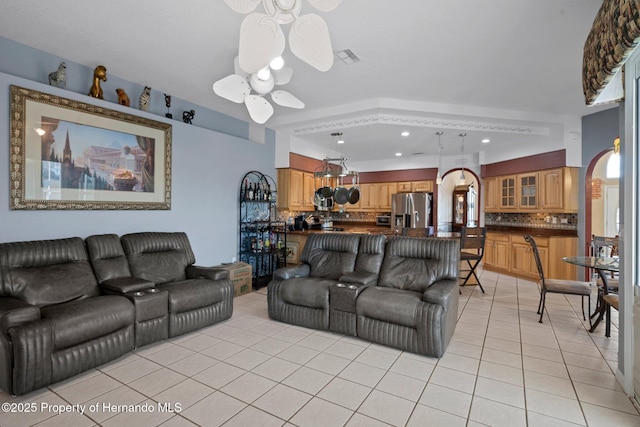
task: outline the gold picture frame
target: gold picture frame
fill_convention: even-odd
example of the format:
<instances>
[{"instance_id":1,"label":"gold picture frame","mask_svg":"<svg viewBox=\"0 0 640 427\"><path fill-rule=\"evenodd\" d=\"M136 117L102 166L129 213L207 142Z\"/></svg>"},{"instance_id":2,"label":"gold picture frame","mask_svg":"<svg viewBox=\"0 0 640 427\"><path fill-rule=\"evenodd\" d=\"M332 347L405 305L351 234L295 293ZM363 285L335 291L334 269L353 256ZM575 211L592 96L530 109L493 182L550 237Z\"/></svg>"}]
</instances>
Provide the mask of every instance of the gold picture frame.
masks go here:
<instances>
[{"instance_id":1,"label":"gold picture frame","mask_svg":"<svg viewBox=\"0 0 640 427\"><path fill-rule=\"evenodd\" d=\"M10 208L16 210L167 210L171 208L171 163L172 125L95 105L12 85L10 93L11 124L10 139Z\"/></svg>"}]
</instances>

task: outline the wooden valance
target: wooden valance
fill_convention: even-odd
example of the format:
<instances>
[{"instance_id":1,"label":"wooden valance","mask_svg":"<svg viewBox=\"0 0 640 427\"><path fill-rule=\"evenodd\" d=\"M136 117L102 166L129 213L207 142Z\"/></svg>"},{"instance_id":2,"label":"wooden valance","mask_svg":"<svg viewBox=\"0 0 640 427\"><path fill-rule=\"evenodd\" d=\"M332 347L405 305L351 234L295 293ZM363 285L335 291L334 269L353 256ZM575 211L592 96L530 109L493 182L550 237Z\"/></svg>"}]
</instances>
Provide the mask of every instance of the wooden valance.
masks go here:
<instances>
[{"instance_id":1,"label":"wooden valance","mask_svg":"<svg viewBox=\"0 0 640 427\"><path fill-rule=\"evenodd\" d=\"M583 91L587 105L594 105L602 103L620 101L624 96L622 85L622 68L625 62L640 41L640 0L604 0L591 29L584 46L583 63Z\"/></svg>"}]
</instances>

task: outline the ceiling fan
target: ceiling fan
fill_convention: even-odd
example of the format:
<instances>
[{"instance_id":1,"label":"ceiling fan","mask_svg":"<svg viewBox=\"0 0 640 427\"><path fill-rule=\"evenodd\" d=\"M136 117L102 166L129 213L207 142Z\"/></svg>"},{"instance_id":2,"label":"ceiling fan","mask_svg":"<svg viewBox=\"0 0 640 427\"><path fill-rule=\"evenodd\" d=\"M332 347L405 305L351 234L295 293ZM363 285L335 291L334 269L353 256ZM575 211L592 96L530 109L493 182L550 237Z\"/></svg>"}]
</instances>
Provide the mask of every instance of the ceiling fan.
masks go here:
<instances>
[{"instance_id":1,"label":"ceiling fan","mask_svg":"<svg viewBox=\"0 0 640 427\"><path fill-rule=\"evenodd\" d=\"M234 58L234 67L235 73L215 82L212 90L219 96L236 103L245 103L250 116L256 123L263 124L272 116L274 111L272 105L263 97L271 92L271 98L276 104L287 107L300 109L304 108L305 104L289 92L281 90L273 90L276 85L284 85L290 81L293 71L290 67L282 66L281 62L265 67L256 72L249 74L243 71L239 65L239 57ZM258 94L251 94L252 90Z\"/></svg>"},{"instance_id":2,"label":"ceiling fan","mask_svg":"<svg viewBox=\"0 0 640 427\"><path fill-rule=\"evenodd\" d=\"M272 59L282 55L285 47L285 37L281 27L282 24L292 24L289 34L289 45L291 50L298 58L321 71L328 71L333 66L333 53L328 28L324 20L317 14L308 14L300 15L303 0L223 0L231 9L239 13L248 14L242 22L240 30L239 53L239 65L241 69L250 74L255 73L264 68ZM327 12L336 8L343 0L307 0L311 5L320 11ZM254 12L261 1L266 13Z\"/></svg>"}]
</instances>

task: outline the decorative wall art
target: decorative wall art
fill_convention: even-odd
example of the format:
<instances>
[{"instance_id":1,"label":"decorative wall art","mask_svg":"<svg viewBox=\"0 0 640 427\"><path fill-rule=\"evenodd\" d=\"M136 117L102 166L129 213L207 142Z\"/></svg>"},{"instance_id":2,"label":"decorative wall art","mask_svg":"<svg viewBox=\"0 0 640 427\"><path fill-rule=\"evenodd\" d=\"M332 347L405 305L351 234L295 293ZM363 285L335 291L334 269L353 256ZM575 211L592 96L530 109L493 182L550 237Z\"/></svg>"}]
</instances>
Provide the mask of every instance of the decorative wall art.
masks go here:
<instances>
[{"instance_id":1,"label":"decorative wall art","mask_svg":"<svg viewBox=\"0 0 640 427\"><path fill-rule=\"evenodd\" d=\"M105 108L16 86L11 86L10 189L10 209L123 210L170 210L171 182L171 125Z\"/></svg>"}]
</instances>

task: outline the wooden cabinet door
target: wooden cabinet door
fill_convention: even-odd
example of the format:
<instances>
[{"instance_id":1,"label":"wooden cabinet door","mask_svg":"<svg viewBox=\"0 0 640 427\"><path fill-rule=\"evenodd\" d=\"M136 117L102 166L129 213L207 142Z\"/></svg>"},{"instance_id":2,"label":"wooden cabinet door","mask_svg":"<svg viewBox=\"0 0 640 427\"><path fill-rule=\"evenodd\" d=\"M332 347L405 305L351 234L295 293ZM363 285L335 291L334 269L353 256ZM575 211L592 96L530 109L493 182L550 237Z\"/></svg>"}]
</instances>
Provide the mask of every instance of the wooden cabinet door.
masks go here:
<instances>
[{"instance_id":1,"label":"wooden cabinet door","mask_svg":"<svg viewBox=\"0 0 640 427\"><path fill-rule=\"evenodd\" d=\"M510 243L507 241L500 241L496 240L493 252L493 257L494 267L499 268L505 270L509 270L510 266Z\"/></svg>"},{"instance_id":2,"label":"wooden cabinet door","mask_svg":"<svg viewBox=\"0 0 640 427\"><path fill-rule=\"evenodd\" d=\"M427 180L423 181L415 181L411 182L411 191L414 192L433 192L434 181L432 180ZM399 188L397 192L400 192Z\"/></svg>"},{"instance_id":3,"label":"wooden cabinet door","mask_svg":"<svg viewBox=\"0 0 640 427\"><path fill-rule=\"evenodd\" d=\"M499 185L498 207L502 210L515 210L516 206L516 176L506 176L504 177L500 177L498 181Z\"/></svg>"},{"instance_id":4,"label":"wooden cabinet door","mask_svg":"<svg viewBox=\"0 0 640 427\"><path fill-rule=\"evenodd\" d=\"M377 188L375 184L361 184L360 187L361 192L360 203L360 209L367 211L372 211L376 209L377 203Z\"/></svg>"},{"instance_id":5,"label":"wooden cabinet door","mask_svg":"<svg viewBox=\"0 0 640 427\"><path fill-rule=\"evenodd\" d=\"M527 276L538 279L539 275L533 252L529 244L515 243L511 243L511 250L512 256L511 273ZM538 246L538 251L542 265L543 271L548 272L548 248L546 247Z\"/></svg>"},{"instance_id":6,"label":"wooden cabinet door","mask_svg":"<svg viewBox=\"0 0 640 427\"><path fill-rule=\"evenodd\" d=\"M484 250L483 265L492 267L495 266L495 251L496 241L488 236L487 235L485 242L485 248Z\"/></svg>"},{"instance_id":7,"label":"wooden cabinet door","mask_svg":"<svg viewBox=\"0 0 640 427\"><path fill-rule=\"evenodd\" d=\"M485 212L498 212L498 178L485 178L484 183L485 205L484 203Z\"/></svg>"},{"instance_id":8,"label":"wooden cabinet door","mask_svg":"<svg viewBox=\"0 0 640 427\"><path fill-rule=\"evenodd\" d=\"M522 209L537 209L539 203L538 180L538 173L530 173L528 174L523 174L517 175L516 183L518 196L516 205Z\"/></svg>"},{"instance_id":9,"label":"wooden cabinet door","mask_svg":"<svg viewBox=\"0 0 640 427\"><path fill-rule=\"evenodd\" d=\"M540 172L541 202L541 209L557 209L562 210L564 206L563 202L564 200L564 190L563 169L554 169L552 170L545 170Z\"/></svg>"},{"instance_id":10,"label":"wooden cabinet door","mask_svg":"<svg viewBox=\"0 0 640 427\"><path fill-rule=\"evenodd\" d=\"M413 183L409 181L410 182L398 182L397 185L397 192L400 193L408 193L413 191L412 189L412 185Z\"/></svg>"},{"instance_id":11,"label":"wooden cabinet door","mask_svg":"<svg viewBox=\"0 0 640 427\"><path fill-rule=\"evenodd\" d=\"M381 183L377 184L378 191L377 206L378 210L391 211L392 205L392 195L396 193L397 191L396 183L395 182L391 183Z\"/></svg>"},{"instance_id":12,"label":"wooden cabinet door","mask_svg":"<svg viewBox=\"0 0 640 427\"><path fill-rule=\"evenodd\" d=\"M302 208L306 210L314 210L314 206L313 201L315 190L315 179L313 173L304 172L303 174L302 203Z\"/></svg>"},{"instance_id":13,"label":"wooden cabinet door","mask_svg":"<svg viewBox=\"0 0 640 427\"><path fill-rule=\"evenodd\" d=\"M290 170L289 193L289 209L302 209L303 207L304 178L304 172L297 170Z\"/></svg>"}]
</instances>

